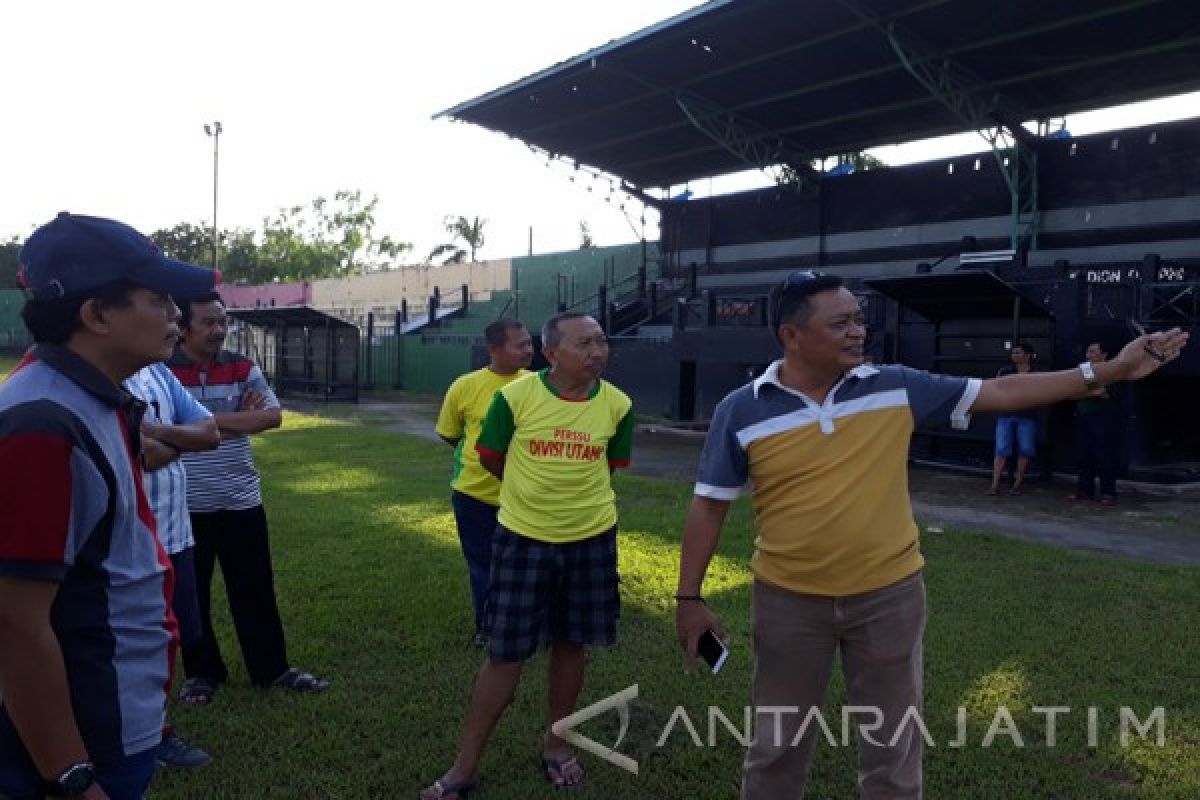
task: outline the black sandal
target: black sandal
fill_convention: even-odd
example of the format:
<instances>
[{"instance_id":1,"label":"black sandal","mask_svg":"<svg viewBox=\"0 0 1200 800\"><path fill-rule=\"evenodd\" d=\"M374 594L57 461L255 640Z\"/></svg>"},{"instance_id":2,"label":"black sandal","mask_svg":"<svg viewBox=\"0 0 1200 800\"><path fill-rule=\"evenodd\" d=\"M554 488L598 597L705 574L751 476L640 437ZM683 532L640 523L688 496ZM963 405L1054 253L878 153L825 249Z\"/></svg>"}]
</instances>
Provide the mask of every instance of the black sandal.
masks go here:
<instances>
[{"instance_id":1,"label":"black sandal","mask_svg":"<svg viewBox=\"0 0 1200 800\"><path fill-rule=\"evenodd\" d=\"M180 691L180 701L187 706L199 707L211 703L218 687L217 683L204 676L196 676L185 680Z\"/></svg>"},{"instance_id":2,"label":"black sandal","mask_svg":"<svg viewBox=\"0 0 1200 800\"><path fill-rule=\"evenodd\" d=\"M328 689L330 681L318 678L312 674L294 667L287 670L270 684L270 688L284 688L303 693L318 693Z\"/></svg>"}]
</instances>

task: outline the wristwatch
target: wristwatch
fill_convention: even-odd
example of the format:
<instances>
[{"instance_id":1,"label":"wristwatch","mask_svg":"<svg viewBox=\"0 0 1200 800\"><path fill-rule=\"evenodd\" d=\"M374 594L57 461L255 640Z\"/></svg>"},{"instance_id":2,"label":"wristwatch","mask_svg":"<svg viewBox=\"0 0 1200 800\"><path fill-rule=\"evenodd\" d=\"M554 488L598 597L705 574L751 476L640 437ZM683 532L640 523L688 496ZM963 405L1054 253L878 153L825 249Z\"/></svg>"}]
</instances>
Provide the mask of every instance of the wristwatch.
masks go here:
<instances>
[{"instance_id":1,"label":"wristwatch","mask_svg":"<svg viewBox=\"0 0 1200 800\"><path fill-rule=\"evenodd\" d=\"M69 766L54 780L45 781L44 790L48 796L57 797L75 797L83 795L95 782L95 769L93 764L89 762L79 762Z\"/></svg>"},{"instance_id":2,"label":"wristwatch","mask_svg":"<svg viewBox=\"0 0 1200 800\"><path fill-rule=\"evenodd\" d=\"M1102 387L1097 378L1095 371L1092 365L1089 361L1085 361L1079 364L1079 368L1085 383L1086 387L1089 391L1093 391Z\"/></svg>"}]
</instances>

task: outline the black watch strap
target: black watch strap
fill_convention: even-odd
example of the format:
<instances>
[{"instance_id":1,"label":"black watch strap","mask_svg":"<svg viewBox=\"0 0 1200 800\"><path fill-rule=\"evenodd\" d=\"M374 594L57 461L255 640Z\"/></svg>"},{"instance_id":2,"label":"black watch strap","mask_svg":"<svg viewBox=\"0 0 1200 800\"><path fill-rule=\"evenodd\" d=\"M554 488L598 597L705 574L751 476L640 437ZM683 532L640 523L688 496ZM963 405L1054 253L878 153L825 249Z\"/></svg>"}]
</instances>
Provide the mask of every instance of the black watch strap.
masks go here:
<instances>
[{"instance_id":1,"label":"black watch strap","mask_svg":"<svg viewBox=\"0 0 1200 800\"><path fill-rule=\"evenodd\" d=\"M67 767L56 779L45 781L44 791L47 795L53 797L76 797L81 795L89 789L95 782L95 769L93 764L89 762L78 762Z\"/></svg>"}]
</instances>

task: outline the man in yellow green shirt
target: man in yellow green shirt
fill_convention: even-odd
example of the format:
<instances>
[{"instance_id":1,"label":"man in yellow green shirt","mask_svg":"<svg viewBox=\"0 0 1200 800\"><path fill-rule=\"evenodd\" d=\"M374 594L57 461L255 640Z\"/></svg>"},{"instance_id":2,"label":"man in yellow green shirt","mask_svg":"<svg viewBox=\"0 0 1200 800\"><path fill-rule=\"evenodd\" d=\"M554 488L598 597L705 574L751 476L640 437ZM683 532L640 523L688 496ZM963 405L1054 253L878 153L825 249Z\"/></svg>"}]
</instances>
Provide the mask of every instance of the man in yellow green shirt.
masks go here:
<instances>
[{"instance_id":1,"label":"man in yellow green shirt","mask_svg":"<svg viewBox=\"0 0 1200 800\"><path fill-rule=\"evenodd\" d=\"M602 329L592 317L577 313L563 313L549 319L543 329L543 351L553 367L510 383L496 394L476 445L483 467L503 479L486 614L489 657L477 675L462 732L458 756L449 771L419 794L422 800L462 800L473 790L483 750L517 688L523 664L543 642L551 645L548 678L548 727L571 714L583 684L586 646L614 645L619 608L615 499L610 478L612 469L629 464L633 429L632 403L624 393L599 377L608 360L608 346ZM564 741L548 729L544 735L541 765L547 780L556 787L576 786L584 779L583 770Z\"/></svg>"},{"instance_id":2,"label":"man in yellow green shirt","mask_svg":"<svg viewBox=\"0 0 1200 800\"><path fill-rule=\"evenodd\" d=\"M491 363L487 366L461 376L452 383L446 393L436 425L437 434L454 448L454 471L451 483L452 501L461 547L467 564L474 615L474 642L483 645L483 610L487 592L493 536L496 528L501 481L481 466L476 446L484 417L497 391L525 374L533 356L532 340L525 326L517 319L503 318L490 323L483 332Z\"/></svg>"}]
</instances>

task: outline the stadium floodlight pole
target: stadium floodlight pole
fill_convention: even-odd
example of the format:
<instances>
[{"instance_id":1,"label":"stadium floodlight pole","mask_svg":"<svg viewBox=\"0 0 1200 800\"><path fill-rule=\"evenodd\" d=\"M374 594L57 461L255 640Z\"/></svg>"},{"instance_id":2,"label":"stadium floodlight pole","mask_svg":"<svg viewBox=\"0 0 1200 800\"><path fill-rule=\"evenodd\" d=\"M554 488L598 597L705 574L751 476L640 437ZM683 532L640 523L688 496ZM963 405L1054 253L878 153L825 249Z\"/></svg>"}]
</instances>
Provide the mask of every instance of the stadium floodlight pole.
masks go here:
<instances>
[{"instance_id":1,"label":"stadium floodlight pole","mask_svg":"<svg viewBox=\"0 0 1200 800\"><path fill-rule=\"evenodd\" d=\"M213 138L214 145L213 158L213 218L212 261L214 270L218 269L218 232L217 221L218 199L219 138L224 129L220 121L214 121L213 125L203 124L205 134Z\"/></svg>"}]
</instances>

